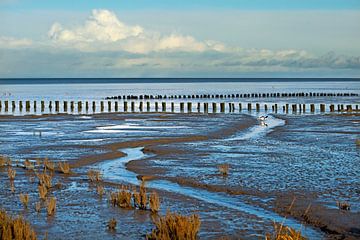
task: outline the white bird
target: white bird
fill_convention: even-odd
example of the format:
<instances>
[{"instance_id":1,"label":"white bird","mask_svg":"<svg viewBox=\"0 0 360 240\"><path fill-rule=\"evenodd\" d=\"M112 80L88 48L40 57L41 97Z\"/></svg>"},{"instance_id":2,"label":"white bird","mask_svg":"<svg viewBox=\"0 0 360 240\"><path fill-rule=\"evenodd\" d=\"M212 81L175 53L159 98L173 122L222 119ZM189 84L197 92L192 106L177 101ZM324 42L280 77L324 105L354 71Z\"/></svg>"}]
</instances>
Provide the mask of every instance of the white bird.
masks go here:
<instances>
[{"instance_id":1,"label":"white bird","mask_svg":"<svg viewBox=\"0 0 360 240\"><path fill-rule=\"evenodd\" d=\"M261 116L257 118L261 121L265 121L268 117L269 116Z\"/></svg>"}]
</instances>

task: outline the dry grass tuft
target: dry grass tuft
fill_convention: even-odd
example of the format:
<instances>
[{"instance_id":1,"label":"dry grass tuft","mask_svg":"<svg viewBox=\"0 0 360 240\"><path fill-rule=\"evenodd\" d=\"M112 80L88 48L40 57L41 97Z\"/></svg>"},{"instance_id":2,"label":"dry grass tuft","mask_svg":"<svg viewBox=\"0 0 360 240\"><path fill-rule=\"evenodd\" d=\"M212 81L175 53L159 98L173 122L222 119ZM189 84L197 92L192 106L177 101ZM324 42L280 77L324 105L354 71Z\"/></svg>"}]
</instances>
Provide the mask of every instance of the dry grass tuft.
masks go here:
<instances>
[{"instance_id":1,"label":"dry grass tuft","mask_svg":"<svg viewBox=\"0 0 360 240\"><path fill-rule=\"evenodd\" d=\"M52 176L46 173L46 171L45 171L42 173L36 174L36 176L37 176L39 180L39 184L44 186L49 189L52 187Z\"/></svg>"},{"instance_id":2,"label":"dry grass tuft","mask_svg":"<svg viewBox=\"0 0 360 240\"><path fill-rule=\"evenodd\" d=\"M35 167L35 165L27 159L24 161L24 168L29 170L33 170Z\"/></svg>"},{"instance_id":3,"label":"dry grass tuft","mask_svg":"<svg viewBox=\"0 0 360 240\"><path fill-rule=\"evenodd\" d=\"M130 209L133 208L131 202L131 197L132 195L128 187L122 185L120 191L111 193L110 196L110 200L113 205L122 208Z\"/></svg>"},{"instance_id":4,"label":"dry grass tuft","mask_svg":"<svg viewBox=\"0 0 360 240\"><path fill-rule=\"evenodd\" d=\"M151 212L156 213L159 211L160 207L160 202L158 194L154 191L150 194L150 201L149 199L150 204L150 208Z\"/></svg>"},{"instance_id":5,"label":"dry grass tuft","mask_svg":"<svg viewBox=\"0 0 360 240\"><path fill-rule=\"evenodd\" d=\"M116 219L112 218L111 221L110 219L107 225L109 230L114 231L116 230L117 223Z\"/></svg>"},{"instance_id":6,"label":"dry grass tuft","mask_svg":"<svg viewBox=\"0 0 360 240\"><path fill-rule=\"evenodd\" d=\"M147 196L146 191L145 184L143 181L140 186L140 189L138 193L135 188L133 194L134 203L135 207L136 207L142 210L146 210L147 204Z\"/></svg>"},{"instance_id":7,"label":"dry grass tuft","mask_svg":"<svg viewBox=\"0 0 360 240\"><path fill-rule=\"evenodd\" d=\"M59 167L61 172L65 174L69 174L71 170L70 165L68 162L59 162Z\"/></svg>"},{"instance_id":8,"label":"dry grass tuft","mask_svg":"<svg viewBox=\"0 0 360 240\"><path fill-rule=\"evenodd\" d=\"M22 217L12 218L13 217L7 215L5 211L1 210L0 211L0 239L5 240L24 240L22 239L31 240L35 240L37 239L35 231L31 228L30 224L23 219Z\"/></svg>"},{"instance_id":9,"label":"dry grass tuft","mask_svg":"<svg viewBox=\"0 0 360 240\"><path fill-rule=\"evenodd\" d=\"M1 156L0 157L0 167L2 167L6 166L7 162L5 157Z\"/></svg>"},{"instance_id":10,"label":"dry grass tuft","mask_svg":"<svg viewBox=\"0 0 360 240\"><path fill-rule=\"evenodd\" d=\"M41 210L41 202L37 202L36 204L35 202L35 211L39 213Z\"/></svg>"},{"instance_id":11,"label":"dry grass tuft","mask_svg":"<svg viewBox=\"0 0 360 240\"><path fill-rule=\"evenodd\" d=\"M41 200L45 200L47 195L48 190L46 186L44 185L40 185L38 186L39 196Z\"/></svg>"},{"instance_id":12,"label":"dry grass tuft","mask_svg":"<svg viewBox=\"0 0 360 240\"><path fill-rule=\"evenodd\" d=\"M356 139L355 142L355 143L359 148L360 146L360 139Z\"/></svg>"},{"instance_id":13,"label":"dry grass tuft","mask_svg":"<svg viewBox=\"0 0 360 240\"><path fill-rule=\"evenodd\" d=\"M224 176L227 176L229 173L229 164L220 164L219 166L218 164L218 169L220 173Z\"/></svg>"},{"instance_id":14,"label":"dry grass tuft","mask_svg":"<svg viewBox=\"0 0 360 240\"><path fill-rule=\"evenodd\" d=\"M105 191L103 186L102 185L98 185L97 188L97 192L100 197L101 199L103 195L104 195Z\"/></svg>"},{"instance_id":15,"label":"dry grass tuft","mask_svg":"<svg viewBox=\"0 0 360 240\"><path fill-rule=\"evenodd\" d=\"M351 206L350 203L346 202L343 202L337 201L337 205L340 210L350 211Z\"/></svg>"},{"instance_id":16,"label":"dry grass tuft","mask_svg":"<svg viewBox=\"0 0 360 240\"><path fill-rule=\"evenodd\" d=\"M172 239L179 240L194 240L198 239L197 235L200 228L201 222L198 215L185 216L175 213L167 212L166 216L162 217L155 221L156 228L149 234L145 237L149 240L174 240Z\"/></svg>"},{"instance_id":17,"label":"dry grass tuft","mask_svg":"<svg viewBox=\"0 0 360 240\"><path fill-rule=\"evenodd\" d=\"M21 194L19 195L20 201L23 205L26 210L28 207L29 199L29 195L27 194Z\"/></svg>"},{"instance_id":18,"label":"dry grass tuft","mask_svg":"<svg viewBox=\"0 0 360 240\"><path fill-rule=\"evenodd\" d=\"M55 214L56 210L56 199L57 198L53 197L49 199L48 198L47 205L47 212L48 216L51 216Z\"/></svg>"},{"instance_id":19,"label":"dry grass tuft","mask_svg":"<svg viewBox=\"0 0 360 240\"><path fill-rule=\"evenodd\" d=\"M98 170L90 169L92 170L89 170L87 174L90 181L93 182L97 182L102 180L101 172Z\"/></svg>"},{"instance_id":20,"label":"dry grass tuft","mask_svg":"<svg viewBox=\"0 0 360 240\"><path fill-rule=\"evenodd\" d=\"M301 231L297 231L292 228L285 226L282 225L284 224L280 224L274 223L274 234L266 234L265 240L303 240L308 239L301 235Z\"/></svg>"},{"instance_id":21,"label":"dry grass tuft","mask_svg":"<svg viewBox=\"0 0 360 240\"><path fill-rule=\"evenodd\" d=\"M55 169L55 163L53 162L49 162L49 161L46 157L44 160L44 164L45 170L48 169L52 171L56 170Z\"/></svg>"},{"instance_id":22,"label":"dry grass tuft","mask_svg":"<svg viewBox=\"0 0 360 240\"><path fill-rule=\"evenodd\" d=\"M11 167L9 167L8 170L8 176L10 180L14 180L16 175L16 170Z\"/></svg>"}]
</instances>

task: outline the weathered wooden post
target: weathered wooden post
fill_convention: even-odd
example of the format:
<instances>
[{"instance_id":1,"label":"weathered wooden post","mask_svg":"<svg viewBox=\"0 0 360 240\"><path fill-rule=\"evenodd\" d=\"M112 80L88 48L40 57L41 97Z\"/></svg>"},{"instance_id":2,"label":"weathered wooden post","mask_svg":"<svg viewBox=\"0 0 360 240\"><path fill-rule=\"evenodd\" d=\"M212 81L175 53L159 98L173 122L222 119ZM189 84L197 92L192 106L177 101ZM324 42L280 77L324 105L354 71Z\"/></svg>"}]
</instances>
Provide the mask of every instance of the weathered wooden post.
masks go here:
<instances>
[{"instance_id":1,"label":"weathered wooden post","mask_svg":"<svg viewBox=\"0 0 360 240\"><path fill-rule=\"evenodd\" d=\"M286 107L284 105L282 106L283 112L286 112Z\"/></svg>"},{"instance_id":2,"label":"weathered wooden post","mask_svg":"<svg viewBox=\"0 0 360 240\"><path fill-rule=\"evenodd\" d=\"M162 102L162 112L166 112L166 102Z\"/></svg>"},{"instance_id":3,"label":"weathered wooden post","mask_svg":"<svg viewBox=\"0 0 360 240\"><path fill-rule=\"evenodd\" d=\"M240 103L238 104L239 108L239 112L243 111L242 110L242 104Z\"/></svg>"},{"instance_id":4,"label":"weathered wooden post","mask_svg":"<svg viewBox=\"0 0 360 240\"><path fill-rule=\"evenodd\" d=\"M252 104L250 103L248 103L248 111L252 111Z\"/></svg>"},{"instance_id":5,"label":"weathered wooden post","mask_svg":"<svg viewBox=\"0 0 360 240\"><path fill-rule=\"evenodd\" d=\"M38 111L37 110L37 102L35 101L32 103L34 104L33 109L34 107L34 112Z\"/></svg>"},{"instance_id":6,"label":"weathered wooden post","mask_svg":"<svg viewBox=\"0 0 360 240\"><path fill-rule=\"evenodd\" d=\"M306 104L303 104L303 112L307 111L306 110Z\"/></svg>"},{"instance_id":7,"label":"weathered wooden post","mask_svg":"<svg viewBox=\"0 0 360 240\"><path fill-rule=\"evenodd\" d=\"M334 112L335 108L336 107L332 104L329 106L330 112Z\"/></svg>"},{"instance_id":8,"label":"weathered wooden post","mask_svg":"<svg viewBox=\"0 0 360 240\"><path fill-rule=\"evenodd\" d=\"M158 102L155 102L155 112L158 112L159 111L159 107Z\"/></svg>"},{"instance_id":9,"label":"weathered wooden post","mask_svg":"<svg viewBox=\"0 0 360 240\"><path fill-rule=\"evenodd\" d=\"M150 112L150 102L146 102L147 108L147 112Z\"/></svg>"},{"instance_id":10,"label":"weathered wooden post","mask_svg":"<svg viewBox=\"0 0 360 240\"><path fill-rule=\"evenodd\" d=\"M232 105L232 112L235 112L235 103L230 104Z\"/></svg>"},{"instance_id":11,"label":"weathered wooden post","mask_svg":"<svg viewBox=\"0 0 360 240\"><path fill-rule=\"evenodd\" d=\"M92 110L94 114L96 111L96 103L94 100L92 103Z\"/></svg>"},{"instance_id":12,"label":"weathered wooden post","mask_svg":"<svg viewBox=\"0 0 360 240\"><path fill-rule=\"evenodd\" d=\"M260 110L260 104L258 103L256 103L256 111L259 112Z\"/></svg>"},{"instance_id":13,"label":"weathered wooden post","mask_svg":"<svg viewBox=\"0 0 360 240\"><path fill-rule=\"evenodd\" d=\"M29 112L30 110L30 101L26 101L25 106L26 104L25 108L26 106L26 112Z\"/></svg>"},{"instance_id":14,"label":"weathered wooden post","mask_svg":"<svg viewBox=\"0 0 360 240\"><path fill-rule=\"evenodd\" d=\"M2 109L2 101L0 99L0 112Z\"/></svg>"},{"instance_id":15,"label":"weathered wooden post","mask_svg":"<svg viewBox=\"0 0 360 240\"><path fill-rule=\"evenodd\" d=\"M55 101L55 111L58 112L59 112L59 101Z\"/></svg>"},{"instance_id":16,"label":"weathered wooden post","mask_svg":"<svg viewBox=\"0 0 360 240\"><path fill-rule=\"evenodd\" d=\"M139 104L139 111L142 112L143 112L143 104L142 100Z\"/></svg>"},{"instance_id":17,"label":"weathered wooden post","mask_svg":"<svg viewBox=\"0 0 360 240\"><path fill-rule=\"evenodd\" d=\"M111 101L108 101L108 112L111 112Z\"/></svg>"},{"instance_id":18,"label":"weathered wooden post","mask_svg":"<svg viewBox=\"0 0 360 240\"><path fill-rule=\"evenodd\" d=\"M289 104L286 104L285 107L286 113L288 113L289 109Z\"/></svg>"},{"instance_id":19,"label":"weathered wooden post","mask_svg":"<svg viewBox=\"0 0 360 240\"><path fill-rule=\"evenodd\" d=\"M192 104L193 103L189 102L187 104L187 112L190 113L192 112Z\"/></svg>"},{"instance_id":20,"label":"weathered wooden post","mask_svg":"<svg viewBox=\"0 0 360 240\"><path fill-rule=\"evenodd\" d=\"M87 100L85 103L85 109L87 113L89 109L89 102Z\"/></svg>"},{"instance_id":21,"label":"weathered wooden post","mask_svg":"<svg viewBox=\"0 0 360 240\"><path fill-rule=\"evenodd\" d=\"M325 112L325 104L320 104L320 112Z\"/></svg>"},{"instance_id":22,"label":"weathered wooden post","mask_svg":"<svg viewBox=\"0 0 360 240\"><path fill-rule=\"evenodd\" d=\"M135 102L132 101L131 104L131 112L135 112Z\"/></svg>"},{"instance_id":23,"label":"weathered wooden post","mask_svg":"<svg viewBox=\"0 0 360 240\"><path fill-rule=\"evenodd\" d=\"M42 99L41 104L41 112L44 112L45 108L45 103Z\"/></svg>"},{"instance_id":24,"label":"weathered wooden post","mask_svg":"<svg viewBox=\"0 0 360 240\"><path fill-rule=\"evenodd\" d=\"M12 112L14 112L16 107L15 101L12 101Z\"/></svg>"},{"instance_id":25,"label":"weathered wooden post","mask_svg":"<svg viewBox=\"0 0 360 240\"><path fill-rule=\"evenodd\" d=\"M180 112L184 112L184 102L180 102Z\"/></svg>"},{"instance_id":26,"label":"weathered wooden post","mask_svg":"<svg viewBox=\"0 0 360 240\"><path fill-rule=\"evenodd\" d=\"M23 102L21 101L19 101L19 109L21 113L23 109ZM0 110L1 112L1 108L0 106Z\"/></svg>"},{"instance_id":27,"label":"weathered wooden post","mask_svg":"<svg viewBox=\"0 0 360 240\"><path fill-rule=\"evenodd\" d=\"M204 113L208 113L208 103L203 103L204 111Z\"/></svg>"},{"instance_id":28,"label":"weathered wooden post","mask_svg":"<svg viewBox=\"0 0 360 240\"><path fill-rule=\"evenodd\" d=\"M217 104L218 103L214 102L212 104L212 112L215 113L217 112Z\"/></svg>"},{"instance_id":29,"label":"weathered wooden post","mask_svg":"<svg viewBox=\"0 0 360 240\"><path fill-rule=\"evenodd\" d=\"M276 114L278 110L278 104L276 104L274 105L275 111Z\"/></svg>"},{"instance_id":30,"label":"weathered wooden post","mask_svg":"<svg viewBox=\"0 0 360 240\"><path fill-rule=\"evenodd\" d=\"M70 101L70 111L73 112L74 112L74 101Z\"/></svg>"},{"instance_id":31,"label":"weathered wooden post","mask_svg":"<svg viewBox=\"0 0 360 240\"><path fill-rule=\"evenodd\" d=\"M175 110L174 102L171 102L171 112L174 112Z\"/></svg>"},{"instance_id":32,"label":"weathered wooden post","mask_svg":"<svg viewBox=\"0 0 360 240\"><path fill-rule=\"evenodd\" d=\"M292 104L292 112L297 112L297 105L296 104Z\"/></svg>"},{"instance_id":33,"label":"weathered wooden post","mask_svg":"<svg viewBox=\"0 0 360 240\"><path fill-rule=\"evenodd\" d=\"M5 104L5 112L8 112L8 101L6 99Z\"/></svg>"},{"instance_id":34,"label":"weathered wooden post","mask_svg":"<svg viewBox=\"0 0 360 240\"><path fill-rule=\"evenodd\" d=\"M78 112L81 113L82 111L82 101L78 101L78 105L77 103L78 107Z\"/></svg>"},{"instance_id":35,"label":"weathered wooden post","mask_svg":"<svg viewBox=\"0 0 360 240\"><path fill-rule=\"evenodd\" d=\"M315 111L315 105L314 104L310 104L310 109L311 113L314 113Z\"/></svg>"},{"instance_id":36,"label":"weathered wooden post","mask_svg":"<svg viewBox=\"0 0 360 240\"><path fill-rule=\"evenodd\" d=\"M100 111L103 112L104 112L104 102L102 101L100 101Z\"/></svg>"},{"instance_id":37,"label":"weathered wooden post","mask_svg":"<svg viewBox=\"0 0 360 240\"><path fill-rule=\"evenodd\" d=\"M225 103L223 102L221 103L220 104L220 112L223 113L225 112Z\"/></svg>"},{"instance_id":38,"label":"weathered wooden post","mask_svg":"<svg viewBox=\"0 0 360 240\"><path fill-rule=\"evenodd\" d=\"M63 111L66 112L68 111L68 102L67 101L63 101Z\"/></svg>"},{"instance_id":39,"label":"weathered wooden post","mask_svg":"<svg viewBox=\"0 0 360 240\"><path fill-rule=\"evenodd\" d=\"M199 101L197 104L197 109L198 113L200 113L201 105L201 103Z\"/></svg>"},{"instance_id":40,"label":"weathered wooden post","mask_svg":"<svg viewBox=\"0 0 360 240\"><path fill-rule=\"evenodd\" d=\"M268 111L268 107L267 104L264 104L264 109L266 113Z\"/></svg>"},{"instance_id":41,"label":"weathered wooden post","mask_svg":"<svg viewBox=\"0 0 360 240\"><path fill-rule=\"evenodd\" d=\"M346 107L346 111L352 111L352 105L347 105Z\"/></svg>"},{"instance_id":42,"label":"weathered wooden post","mask_svg":"<svg viewBox=\"0 0 360 240\"><path fill-rule=\"evenodd\" d=\"M127 101L124 101L124 107L123 105L124 109L124 112L127 112L128 110L128 108Z\"/></svg>"},{"instance_id":43,"label":"weathered wooden post","mask_svg":"<svg viewBox=\"0 0 360 240\"><path fill-rule=\"evenodd\" d=\"M52 112L52 101L49 101L49 111ZM30 102L29 104L29 109L30 107Z\"/></svg>"}]
</instances>

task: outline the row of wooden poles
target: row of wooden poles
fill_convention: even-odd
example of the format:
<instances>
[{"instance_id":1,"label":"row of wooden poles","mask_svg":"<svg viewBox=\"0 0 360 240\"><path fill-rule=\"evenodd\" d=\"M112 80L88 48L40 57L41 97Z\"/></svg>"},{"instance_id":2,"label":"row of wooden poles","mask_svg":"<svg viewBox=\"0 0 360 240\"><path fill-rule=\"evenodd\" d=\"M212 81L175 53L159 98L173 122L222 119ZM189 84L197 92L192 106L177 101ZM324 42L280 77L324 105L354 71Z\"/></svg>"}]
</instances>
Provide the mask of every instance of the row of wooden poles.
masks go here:
<instances>
[{"instance_id":1,"label":"row of wooden poles","mask_svg":"<svg viewBox=\"0 0 360 240\"><path fill-rule=\"evenodd\" d=\"M126 95L110 96L105 98L105 100L120 99L130 100L157 99L212 99L210 98L217 99L222 99L226 98L230 99L239 98L275 98L298 97L350 97L359 96L359 93L327 93L311 92L307 93L301 92L295 92L291 93L256 93L234 94L209 94L175 95Z\"/></svg>"},{"instance_id":2,"label":"row of wooden poles","mask_svg":"<svg viewBox=\"0 0 360 240\"><path fill-rule=\"evenodd\" d=\"M61 101L49 101L46 105L44 101L40 101L40 111L44 113L47 106L50 113L54 110L56 112L60 112L60 104L64 113L69 111L74 112L76 111L80 113L84 110L88 112L89 110L95 113L97 111L97 107L100 107L100 112L108 111L106 112L130 112L150 112L153 104L153 109L157 112L167 112L169 105L171 112L175 112L175 102L166 103L168 102L143 102L141 101L136 105L134 101L129 102L124 101L121 107L118 101L100 101L100 106L97 105L97 101ZM224 113L226 110L226 103L228 107L227 112L235 112L237 107L238 111L246 110L251 111L253 110L260 111L261 107L260 103L244 103L246 104L238 103L224 102L218 103L214 102L210 103L206 102L201 103L199 102L195 103L189 102L180 102L179 105L180 112L185 112L185 108L189 112L193 112L194 106L198 112L209 112L209 105L213 113L219 112ZM281 105L275 104L263 104L263 110L268 111L271 109L274 113L281 109L285 112L304 112L308 109L306 104L285 104ZM350 104L346 105L342 104L330 104L328 109L330 112L341 111L348 111L359 110L359 106ZM37 113L38 107L37 101L18 101L19 112L24 111L24 106L26 112L30 112L32 110ZM16 101L0 101L0 111L2 111L3 106L5 112L13 111L14 112L16 108ZM320 112L326 112L326 104L319 104L319 108ZM315 112L317 108L315 104L309 104L310 112ZM11 109L8 107L11 102Z\"/></svg>"}]
</instances>

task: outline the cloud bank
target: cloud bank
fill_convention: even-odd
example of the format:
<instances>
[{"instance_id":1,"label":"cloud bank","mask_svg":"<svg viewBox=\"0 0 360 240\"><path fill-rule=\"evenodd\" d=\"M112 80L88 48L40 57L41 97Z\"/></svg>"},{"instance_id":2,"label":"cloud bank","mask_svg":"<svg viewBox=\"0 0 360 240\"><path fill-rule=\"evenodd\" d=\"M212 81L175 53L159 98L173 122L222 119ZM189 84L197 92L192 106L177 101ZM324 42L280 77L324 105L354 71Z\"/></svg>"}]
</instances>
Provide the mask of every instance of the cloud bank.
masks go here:
<instances>
[{"instance_id":1,"label":"cloud bank","mask_svg":"<svg viewBox=\"0 0 360 240\"><path fill-rule=\"evenodd\" d=\"M360 76L360 57L340 55L331 52L318 56L303 50L288 49L280 50L258 49L243 49L238 46L228 46L218 41L197 39L192 36L175 32L168 34L164 34L144 28L138 25L130 25L123 22L117 17L115 13L108 10L94 10L84 23L76 26L65 26L57 22L53 23L47 34L47 38L40 41L34 41L26 38L20 39L9 37L0 37L0 49L3 53L0 58L0 76L7 76L21 77L27 74L31 76L86 77L97 75L105 77L145 77L160 76L164 77L203 76L239 76L249 73L299 73L325 72L345 74L350 71L351 76ZM32 59L31 67L25 63Z\"/></svg>"}]
</instances>

